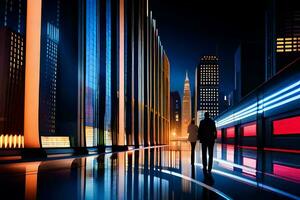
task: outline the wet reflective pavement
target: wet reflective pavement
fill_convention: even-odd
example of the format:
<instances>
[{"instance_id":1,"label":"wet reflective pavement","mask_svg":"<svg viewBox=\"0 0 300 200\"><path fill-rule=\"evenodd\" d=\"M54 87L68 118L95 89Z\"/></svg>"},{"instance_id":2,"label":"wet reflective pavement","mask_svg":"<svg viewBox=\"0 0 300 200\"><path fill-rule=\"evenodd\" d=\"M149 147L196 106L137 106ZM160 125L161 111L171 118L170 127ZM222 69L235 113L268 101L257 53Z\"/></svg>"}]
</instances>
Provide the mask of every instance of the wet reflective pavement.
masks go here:
<instances>
[{"instance_id":1,"label":"wet reflective pavement","mask_svg":"<svg viewBox=\"0 0 300 200\"><path fill-rule=\"evenodd\" d=\"M215 157L212 174L204 176L202 171L201 154L199 144L196 145L195 165L190 165L190 148L188 143L179 142L165 147L149 148L117 153L109 153L101 155L36 162L24 162L0 165L0 189L1 199L300 199L300 153L294 153L269 151L259 152L253 149L242 148L231 145L215 144L214 157Z\"/></svg>"}]
</instances>

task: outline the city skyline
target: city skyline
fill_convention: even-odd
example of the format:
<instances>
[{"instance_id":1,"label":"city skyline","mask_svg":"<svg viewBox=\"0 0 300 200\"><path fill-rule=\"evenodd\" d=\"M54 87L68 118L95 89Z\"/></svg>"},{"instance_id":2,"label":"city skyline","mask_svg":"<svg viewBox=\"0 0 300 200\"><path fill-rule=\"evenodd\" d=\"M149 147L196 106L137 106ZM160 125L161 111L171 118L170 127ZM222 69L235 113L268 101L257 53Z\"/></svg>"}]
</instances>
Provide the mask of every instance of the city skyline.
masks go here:
<instances>
[{"instance_id":1,"label":"city skyline","mask_svg":"<svg viewBox=\"0 0 300 200\"><path fill-rule=\"evenodd\" d=\"M227 94L235 87L231 80L234 78L234 53L241 40L250 38L254 40L264 40L264 24L265 12L267 1L246 1L247 3L240 1L219 1L215 0L209 1L202 1L192 0L183 2L179 1L166 0L162 1L158 0L152 0L149 3L153 10L154 15L158 20L160 27L160 34L163 39L165 48L170 58L171 64L171 90L180 92L182 98L183 96L183 87L184 77L180 76L187 71L193 73L202 56L207 55L217 55L220 60L220 76L224 78L220 80L220 91ZM195 81L194 76L190 76L191 86L191 90L194 91L194 85Z\"/></svg>"}]
</instances>

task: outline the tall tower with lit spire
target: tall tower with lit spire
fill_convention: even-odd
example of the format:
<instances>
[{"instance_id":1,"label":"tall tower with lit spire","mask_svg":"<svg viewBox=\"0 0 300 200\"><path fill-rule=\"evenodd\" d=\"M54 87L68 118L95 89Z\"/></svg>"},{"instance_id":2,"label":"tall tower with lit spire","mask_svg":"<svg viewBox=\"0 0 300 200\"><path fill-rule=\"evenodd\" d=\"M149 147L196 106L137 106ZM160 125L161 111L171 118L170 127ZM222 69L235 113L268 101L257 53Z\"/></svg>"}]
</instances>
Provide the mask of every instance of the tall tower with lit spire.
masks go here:
<instances>
[{"instance_id":1,"label":"tall tower with lit spire","mask_svg":"<svg viewBox=\"0 0 300 200\"><path fill-rule=\"evenodd\" d=\"M187 130L189 123L190 125L191 119L191 114L192 116L191 109L191 99L190 84L188 76L188 74L186 71L186 76L184 84L184 92L182 104L182 129L181 136L183 137L187 137L188 135Z\"/></svg>"}]
</instances>

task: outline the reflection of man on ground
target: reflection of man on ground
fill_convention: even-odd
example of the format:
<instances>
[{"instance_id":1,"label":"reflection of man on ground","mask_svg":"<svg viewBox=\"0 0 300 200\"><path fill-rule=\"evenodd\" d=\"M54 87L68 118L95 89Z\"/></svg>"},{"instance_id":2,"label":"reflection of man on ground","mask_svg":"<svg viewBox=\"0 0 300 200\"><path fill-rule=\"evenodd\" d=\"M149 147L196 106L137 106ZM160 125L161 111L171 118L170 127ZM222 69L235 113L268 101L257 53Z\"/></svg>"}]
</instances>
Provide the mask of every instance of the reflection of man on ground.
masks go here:
<instances>
[{"instance_id":1,"label":"reflection of man on ground","mask_svg":"<svg viewBox=\"0 0 300 200\"><path fill-rule=\"evenodd\" d=\"M203 120L201 120L198 131L198 139L200 139L200 143L202 144L202 156L203 172L206 173L207 173L207 169L209 174L211 172L213 161L213 149L216 137L216 126L214 120L211 119L208 112L205 112L205 119ZM209 158L208 169L207 168L207 148L208 150Z\"/></svg>"}]
</instances>

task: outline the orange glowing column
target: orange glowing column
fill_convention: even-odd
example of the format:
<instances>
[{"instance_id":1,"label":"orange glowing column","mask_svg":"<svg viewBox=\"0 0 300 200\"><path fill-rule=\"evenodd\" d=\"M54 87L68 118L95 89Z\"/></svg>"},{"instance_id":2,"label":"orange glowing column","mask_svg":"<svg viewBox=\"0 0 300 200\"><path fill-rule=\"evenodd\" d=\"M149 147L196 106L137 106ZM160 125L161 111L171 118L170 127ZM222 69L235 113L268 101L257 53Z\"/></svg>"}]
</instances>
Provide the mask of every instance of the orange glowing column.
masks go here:
<instances>
[{"instance_id":1,"label":"orange glowing column","mask_svg":"<svg viewBox=\"0 0 300 200\"><path fill-rule=\"evenodd\" d=\"M118 141L118 145L125 145L125 114L124 112L125 108L124 95L125 97L124 90L124 0L120 0L120 10L119 12L120 16L119 27L119 38L120 42L119 53L119 60L120 58L119 65L119 128Z\"/></svg>"},{"instance_id":2,"label":"orange glowing column","mask_svg":"<svg viewBox=\"0 0 300 200\"><path fill-rule=\"evenodd\" d=\"M26 61L25 84L25 99L24 122L24 136L25 148L40 148L39 137L39 125L38 127L39 119L39 101L40 67L40 47L41 25L41 18L42 0L27 0L27 11L26 34Z\"/></svg>"}]
</instances>

